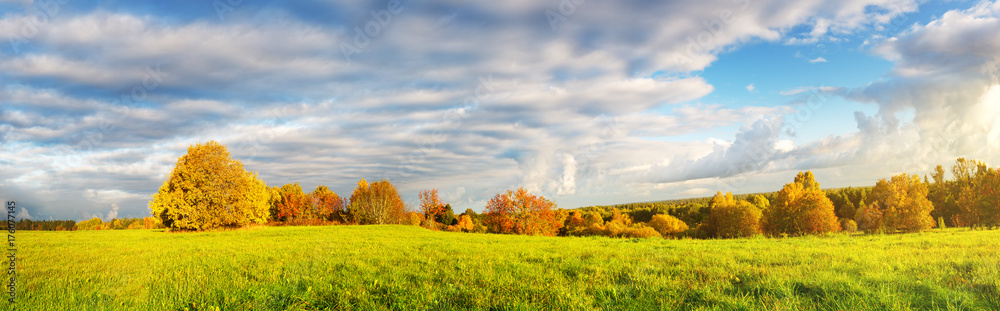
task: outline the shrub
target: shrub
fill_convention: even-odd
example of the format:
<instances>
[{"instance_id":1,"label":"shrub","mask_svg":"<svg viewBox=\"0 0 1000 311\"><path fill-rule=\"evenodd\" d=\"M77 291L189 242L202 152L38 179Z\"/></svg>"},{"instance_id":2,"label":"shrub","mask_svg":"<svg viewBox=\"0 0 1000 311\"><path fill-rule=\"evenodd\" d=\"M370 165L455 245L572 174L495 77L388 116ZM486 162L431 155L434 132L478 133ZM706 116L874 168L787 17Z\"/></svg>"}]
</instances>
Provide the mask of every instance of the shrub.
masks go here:
<instances>
[{"instance_id":1,"label":"shrub","mask_svg":"<svg viewBox=\"0 0 1000 311\"><path fill-rule=\"evenodd\" d=\"M844 218L842 219L841 220L841 226L843 230L849 232L853 232L857 231L858 228L856 222L853 220L848 218Z\"/></svg>"},{"instance_id":2,"label":"shrub","mask_svg":"<svg viewBox=\"0 0 1000 311\"><path fill-rule=\"evenodd\" d=\"M669 215L659 214L653 216L647 225L657 231L663 236L674 235L689 229L688 225L679 219Z\"/></svg>"}]
</instances>

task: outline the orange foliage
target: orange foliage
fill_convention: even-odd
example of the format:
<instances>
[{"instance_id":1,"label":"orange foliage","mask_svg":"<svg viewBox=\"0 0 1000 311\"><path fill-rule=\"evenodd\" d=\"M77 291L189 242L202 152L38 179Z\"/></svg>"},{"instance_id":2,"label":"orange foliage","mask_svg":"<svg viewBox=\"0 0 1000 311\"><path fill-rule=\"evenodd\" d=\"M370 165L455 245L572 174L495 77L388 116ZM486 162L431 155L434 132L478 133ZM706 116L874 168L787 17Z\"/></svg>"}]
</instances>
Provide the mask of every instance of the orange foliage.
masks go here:
<instances>
[{"instance_id":1,"label":"orange foliage","mask_svg":"<svg viewBox=\"0 0 1000 311\"><path fill-rule=\"evenodd\" d=\"M427 219L436 219L439 214L443 213L445 209L443 204L439 197L437 189L432 189L430 190L423 190L419 193L420 205L421 210Z\"/></svg>"},{"instance_id":2,"label":"orange foliage","mask_svg":"<svg viewBox=\"0 0 1000 311\"><path fill-rule=\"evenodd\" d=\"M523 188L518 188L517 191L509 191L497 195L487 203L484 215L484 222L491 232L509 234L546 235L554 237L562 226L553 210L555 204L543 197L533 195Z\"/></svg>"},{"instance_id":3,"label":"orange foliage","mask_svg":"<svg viewBox=\"0 0 1000 311\"><path fill-rule=\"evenodd\" d=\"M315 209L315 216L324 220L339 220L340 214L344 208L344 200L339 197L336 193L328 189L326 186L320 185L309 195L309 197Z\"/></svg>"}]
</instances>

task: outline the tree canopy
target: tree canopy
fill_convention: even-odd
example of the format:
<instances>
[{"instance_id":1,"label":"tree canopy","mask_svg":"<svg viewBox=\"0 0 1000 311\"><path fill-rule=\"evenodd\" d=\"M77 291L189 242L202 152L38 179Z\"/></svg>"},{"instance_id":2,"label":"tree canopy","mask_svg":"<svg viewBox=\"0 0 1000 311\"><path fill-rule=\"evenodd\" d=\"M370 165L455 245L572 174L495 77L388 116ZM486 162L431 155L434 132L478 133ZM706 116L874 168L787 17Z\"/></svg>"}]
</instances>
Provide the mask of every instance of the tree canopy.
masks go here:
<instances>
[{"instance_id":1,"label":"tree canopy","mask_svg":"<svg viewBox=\"0 0 1000 311\"><path fill-rule=\"evenodd\" d=\"M191 230L198 230L222 227L237 227L255 223L265 223L269 217L269 192L265 183L257 178L257 174L246 171L240 161L232 159L226 147L214 141L190 146L184 156L180 157L171 173L150 202L150 207L153 215L159 217L165 226L172 229Z\"/></svg>"}]
</instances>

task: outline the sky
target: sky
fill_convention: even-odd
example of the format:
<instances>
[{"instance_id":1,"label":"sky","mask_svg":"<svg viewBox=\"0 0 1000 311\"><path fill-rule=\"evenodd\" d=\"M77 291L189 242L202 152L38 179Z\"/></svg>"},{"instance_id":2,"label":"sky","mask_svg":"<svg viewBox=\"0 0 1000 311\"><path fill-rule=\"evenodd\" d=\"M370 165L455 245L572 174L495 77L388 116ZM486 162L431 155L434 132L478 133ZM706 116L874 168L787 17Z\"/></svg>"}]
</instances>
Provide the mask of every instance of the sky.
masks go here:
<instances>
[{"instance_id":1,"label":"sky","mask_svg":"<svg viewBox=\"0 0 1000 311\"><path fill-rule=\"evenodd\" d=\"M765 0L650 1L557 0L463 1L446 0L306 1L223 0L170 1L0 0L0 200L17 200L18 218L76 219L149 216L148 202L189 145L214 140L227 145L232 155L271 186L299 182L307 192L322 184L347 197L359 179L389 179L412 208L421 189L436 189L458 212L470 208L479 212L495 194L522 186L564 208L709 196L720 190L741 193L776 191L802 170L812 170L823 187L867 186L898 173L927 174L939 163L948 168L957 157L972 157L996 166L1000 159L1000 1L840 0L769 1Z\"/></svg>"}]
</instances>

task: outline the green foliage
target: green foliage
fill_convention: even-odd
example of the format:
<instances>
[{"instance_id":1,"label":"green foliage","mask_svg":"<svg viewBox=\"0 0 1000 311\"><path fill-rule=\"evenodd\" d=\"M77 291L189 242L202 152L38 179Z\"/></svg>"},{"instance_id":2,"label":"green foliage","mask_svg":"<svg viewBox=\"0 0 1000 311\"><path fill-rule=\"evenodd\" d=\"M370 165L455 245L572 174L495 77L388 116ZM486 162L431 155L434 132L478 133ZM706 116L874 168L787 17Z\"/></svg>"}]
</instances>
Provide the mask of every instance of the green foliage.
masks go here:
<instances>
[{"instance_id":1,"label":"green foliage","mask_svg":"<svg viewBox=\"0 0 1000 311\"><path fill-rule=\"evenodd\" d=\"M255 173L245 171L241 162L231 159L226 147L214 141L206 143L190 146L186 154L179 158L174 168L149 204L153 215L159 217L164 225L171 229L198 230L222 227L238 227L254 223L264 223L269 217L269 203L270 193L265 183L259 179Z\"/></svg>"},{"instance_id":2,"label":"green foliage","mask_svg":"<svg viewBox=\"0 0 1000 311\"><path fill-rule=\"evenodd\" d=\"M16 230L41 230L52 231L75 230L76 226L76 222L72 220L41 220L21 219L16 222Z\"/></svg>"},{"instance_id":3,"label":"green foliage","mask_svg":"<svg viewBox=\"0 0 1000 311\"><path fill-rule=\"evenodd\" d=\"M443 225L448 226L456 224L458 220L455 214L453 209L450 204L445 204L441 212L437 214L437 218L435 220Z\"/></svg>"}]
</instances>

